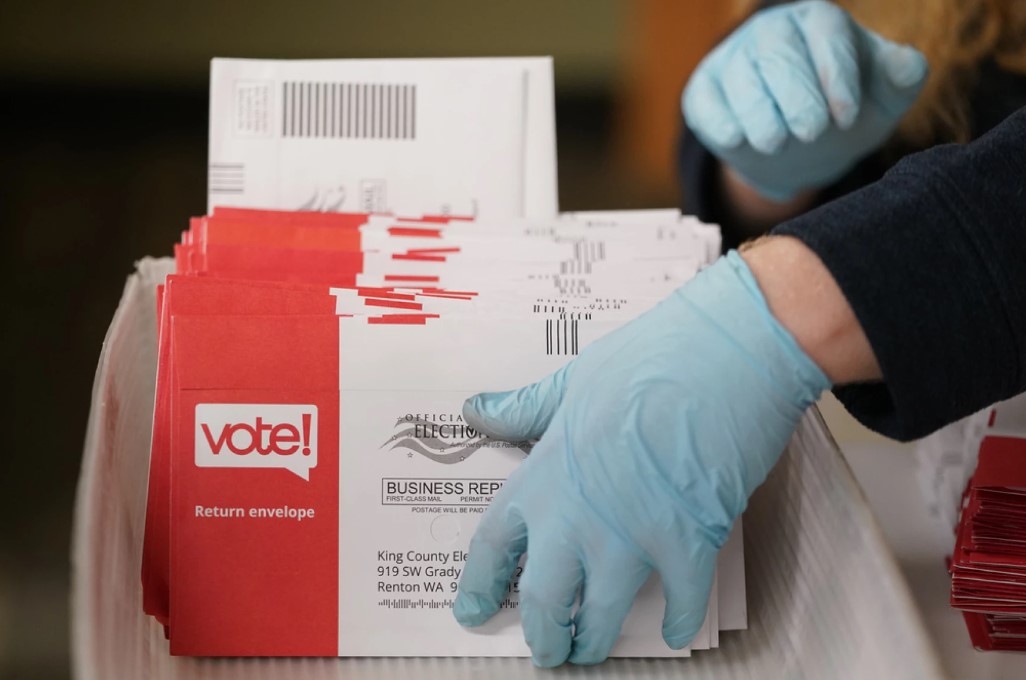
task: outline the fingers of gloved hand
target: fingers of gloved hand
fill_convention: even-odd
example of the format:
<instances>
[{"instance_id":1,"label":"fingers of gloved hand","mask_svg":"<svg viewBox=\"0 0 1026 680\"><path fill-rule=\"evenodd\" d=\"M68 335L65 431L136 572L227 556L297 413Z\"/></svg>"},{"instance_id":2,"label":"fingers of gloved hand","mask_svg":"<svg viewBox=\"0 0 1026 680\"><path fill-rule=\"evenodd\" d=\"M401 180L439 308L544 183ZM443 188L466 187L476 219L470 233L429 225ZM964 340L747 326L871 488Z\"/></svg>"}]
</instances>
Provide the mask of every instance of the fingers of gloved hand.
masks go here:
<instances>
[{"instance_id":1,"label":"fingers of gloved hand","mask_svg":"<svg viewBox=\"0 0 1026 680\"><path fill-rule=\"evenodd\" d=\"M834 4L825 2L814 2L805 4L795 17L795 25L807 49L822 92L835 122L842 129L849 129L857 119L861 103L861 94L859 56L859 41L861 35L846 12Z\"/></svg>"},{"instance_id":2,"label":"fingers of gloved hand","mask_svg":"<svg viewBox=\"0 0 1026 680\"><path fill-rule=\"evenodd\" d=\"M730 149L737 147L744 139L744 134L730 107L718 82L709 74L713 67L703 62L689 81L682 95L682 108L687 125L697 134L702 141L717 148Z\"/></svg>"},{"instance_id":3,"label":"fingers of gloved hand","mask_svg":"<svg viewBox=\"0 0 1026 680\"><path fill-rule=\"evenodd\" d=\"M588 555L586 559L585 581L581 591L580 603L574 618L573 648L569 660L575 664L596 664L606 659L619 636L623 624L632 606L634 599L651 572L651 567L638 556L618 543L609 542L596 554Z\"/></svg>"},{"instance_id":4,"label":"fingers of gloved hand","mask_svg":"<svg viewBox=\"0 0 1026 680\"><path fill-rule=\"evenodd\" d=\"M738 50L729 56L724 68L721 82L727 102L740 125L749 144L757 151L764 154L773 154L779 151L788 137L788 130L775 101L758 72L755 65L745 50Z\"/></svg>"},{"instance_id":5,"label":"fingers of gloved hand","mask_svg":"<svg viewBox=\"0 0 1026 680\"><path fill-rule=\"evenodd\" d=\"M519 389L505 392L482 393L467 399L463 406L463 416L467 423L486 436L507 441L521 441L541 438L560 405L567 386L567 376L571 363L538 382Z\"/></svg>"},{"instance_id":6,"label":"fingers of gloved hand","mask_svg":"<svg viewBox=\"0 0 1026 680\"><path fill-rule=\"evenodd\" d=\"M662 631L665 642L673 649L680 649L689 644L701 628L707 612L708 600L714 577L717 550L703 537L695 537L690 540L678 542L668 541L661 545L658 554L654 555L655 567L660 572L666 603Z\"/></svg>"},{"instance_id":7,"label":"fingers of gloved hand","mask_svg":"<svg viewBox=\"0 0 1026 680\"><path fill-rule=\"evenodd\" d=\"M457 596L453 609L454 616L461 625L471 627L483 624L499 609L500 604L507 594L510 580L527 545L527 529L522 517L509 506L508 500L511 489L509 481L506 487L498 494L482 517L470 543L468 556L459 583Z\"/></svg>"},{"instance_id":8,"label":"fingers of gloved hand","mask_svg":"<svg viewBox=\"0 0 1026 680\"><path fill-rule=\"evenodd\" d=\"M752 25L752 41L748 56L754 63L765 87L772 97L792 135L804 142L811 142L820 136L830 124L830 111L821 89L820 81L799 29L789 14L780 13L768 15L765 20Z\"/></svg>"},{"instance_id":9,"label":"fingers of gloved hand","mask_svg":"<svg viewBox=\"0 0 1026 680\"><path fill-rule=\"evenodd\" d=\"M521 618L525 639L532 653L532 661L539 667L555 667L565 662L571 653L572 639L572 612L583 578L583 568L571 536L562 536L546 533L543 538L530 540L528 557L519 584L519 597ZM558 525L558 520L550 520Z\"/></svg>"},{"instance_id":10,"label":"fingers of gloved hand","mask_svg":"<svg viewBox=\"0 0 1026 680\"><path fill-rule=\"evenodd\" d=\"M883 108L886 113L895 119L900 118L914 102L926 81L929 71L929 67L924 55L914 47L898 44L887 40L873 33L865 32L864 39L870 51L870 68L874 70L870 79L869 96Z\"/></svg>"}]
</instances>

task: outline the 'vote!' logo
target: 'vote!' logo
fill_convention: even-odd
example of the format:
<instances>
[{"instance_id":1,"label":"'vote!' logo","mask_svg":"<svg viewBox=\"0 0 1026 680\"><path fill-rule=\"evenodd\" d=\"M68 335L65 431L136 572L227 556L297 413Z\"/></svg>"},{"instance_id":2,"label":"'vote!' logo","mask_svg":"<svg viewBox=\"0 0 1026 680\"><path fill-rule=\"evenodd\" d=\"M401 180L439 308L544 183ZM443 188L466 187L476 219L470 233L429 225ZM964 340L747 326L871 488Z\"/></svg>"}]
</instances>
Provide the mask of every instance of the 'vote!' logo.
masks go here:
<instances>
[{"instance_id":1,"label":"'vote!' logo","mask_svg":"<svg viewBox=\"0 0 1026 680\"><path fill-rule=\"evenodd\" d=\"M198 404L195 413L195 464L200 467L245 468L276 468L285 469L308 481L309 471L317 465L317 407L313 405L283 404Z\"/></svg>"}]
</instances>

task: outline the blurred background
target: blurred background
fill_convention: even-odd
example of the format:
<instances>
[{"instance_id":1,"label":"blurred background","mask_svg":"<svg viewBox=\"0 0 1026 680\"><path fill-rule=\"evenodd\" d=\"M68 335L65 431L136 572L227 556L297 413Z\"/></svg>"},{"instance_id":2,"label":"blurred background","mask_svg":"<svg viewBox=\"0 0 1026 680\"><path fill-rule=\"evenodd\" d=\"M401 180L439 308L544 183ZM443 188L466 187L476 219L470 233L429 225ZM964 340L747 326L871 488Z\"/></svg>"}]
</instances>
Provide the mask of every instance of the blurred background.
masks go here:
<instances>
[{"instance_id":1,"label":"blurred background","mask_svg":"<svg viewBox=\"0 0 1026 680\"><path fill-rule=\"evenodd\" d=\"M210 57L304 58L547 55L555 56L560 204L564 210L678 206L673 153L680 130L679 93L693 66L729 27L732 3L697 0L587 0L488 2L477 0L341 2L294 0L289 2L69 0L5 0L0 5L0 75L3 103L0 109L0 221L8 246L2 249L6 318L2 350L6 442L0 470L0 678L68 678L69 541L73 503L96 358L125 280L139 256L167 254L190 216L205 212L208 68Z\"/></svg>"}]
</instances>

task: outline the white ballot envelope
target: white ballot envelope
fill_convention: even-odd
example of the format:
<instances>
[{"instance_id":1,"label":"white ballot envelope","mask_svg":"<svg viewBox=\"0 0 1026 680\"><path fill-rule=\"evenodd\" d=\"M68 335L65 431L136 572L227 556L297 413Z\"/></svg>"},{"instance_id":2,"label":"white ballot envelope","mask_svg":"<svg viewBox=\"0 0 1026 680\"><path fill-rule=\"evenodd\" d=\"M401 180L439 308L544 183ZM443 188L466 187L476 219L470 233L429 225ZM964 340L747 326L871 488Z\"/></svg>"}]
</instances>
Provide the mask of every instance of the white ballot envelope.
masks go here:
<instances>
[{"instance_id":1,"label":"white ballot envelope","mask_svg":"<svg viewBox=\"0 0 1026 680\"><path fill-rule=\"evenodd\" d=\"M498 318L486 324L465 320L440 319L423 326L376 326L359 319L340 319L339 410L340 423L339 532L345 539L339 553L339 653L385 655L396 652L395 640L379 633L386 629L402 636L405 653L415 655L528 654L520 627L516 574L498 614L479 630L461 629L449 612L474 527L505 479L528 455L528 445L484 440L462 420L462 402L478 391L511 389L541 378L563 365L562 357L546 352L539 338L541 322ZM661 640L662 589L653 581L638 599L614 654L663 656L672 653ZM578 325L581 345L619 325L613 321Z\"/></svg>"},{"instance_id":2,"label":"white ballot envelope","mask_svg":"<svg viewBox=\"0 0 1026 680\"><path fill-rule=\"evenodd\" d=\"M336 212L380 212L410 214L555 217L557 209L555 131L551 58L453 58L449 59L373 59L292 61L213 59L211 70L208 205Z\"/></svg>"}]
</instances>

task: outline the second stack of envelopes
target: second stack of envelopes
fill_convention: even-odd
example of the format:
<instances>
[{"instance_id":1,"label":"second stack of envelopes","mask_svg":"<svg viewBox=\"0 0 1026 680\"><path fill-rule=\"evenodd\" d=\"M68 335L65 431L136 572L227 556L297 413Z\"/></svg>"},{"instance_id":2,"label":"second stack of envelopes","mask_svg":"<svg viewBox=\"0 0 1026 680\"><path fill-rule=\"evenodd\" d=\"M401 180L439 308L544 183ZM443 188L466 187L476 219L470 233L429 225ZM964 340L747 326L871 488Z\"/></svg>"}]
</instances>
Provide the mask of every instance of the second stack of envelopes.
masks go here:
<instances>
[{"instance_id":1,"label":"second stack of envelopes","mask_svg":"<svg viewBox=\"0 0 1026 680\"><path fill-rule=\"evenodd\" d=\"M976 466L964 494L951 565L951 605L962 610L974 647L984 650L1026 651L1026 398L1020 397L991 406L984 414L986 423L980 423L978 436L965 443L971 447Z\"/></svg>"}]
</instances>

